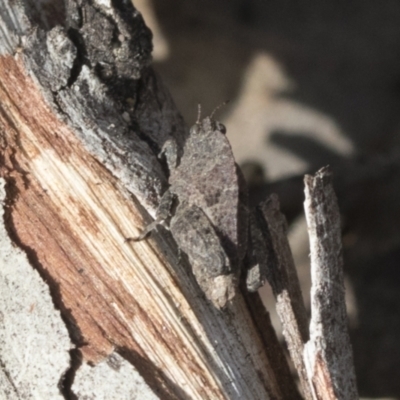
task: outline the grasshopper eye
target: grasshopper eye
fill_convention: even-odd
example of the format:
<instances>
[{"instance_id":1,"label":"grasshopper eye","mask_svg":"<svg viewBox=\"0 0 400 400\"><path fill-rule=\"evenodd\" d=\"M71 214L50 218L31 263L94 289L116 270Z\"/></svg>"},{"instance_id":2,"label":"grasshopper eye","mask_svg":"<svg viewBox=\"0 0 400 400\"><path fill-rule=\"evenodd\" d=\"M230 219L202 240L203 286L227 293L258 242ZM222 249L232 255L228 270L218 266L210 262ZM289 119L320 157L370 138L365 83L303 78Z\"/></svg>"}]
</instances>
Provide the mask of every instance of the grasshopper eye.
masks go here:
<instances>
[{"instance_id":1,"label":"grasshopper eye","mask_svg":"<svg viewBox=\"0 0 400 400\"><path fill-rule=\"evenodd\" d=\"M216 126L217 130L224 134L226 134L226 129L225 125L219 122L216 122Z\"/></svg>"},{"instance_id":2,"label":"grasshopper eye","mask_svg":"<svg viewBox=\"0 0 400 400\"><path fill-rule=\"evenodd\" d=\"M196 124L191 127L190 130L190 134L193 135L199 134L200 130L200 128L199 124L196 123Z\"/></svg>"}]
</instances>

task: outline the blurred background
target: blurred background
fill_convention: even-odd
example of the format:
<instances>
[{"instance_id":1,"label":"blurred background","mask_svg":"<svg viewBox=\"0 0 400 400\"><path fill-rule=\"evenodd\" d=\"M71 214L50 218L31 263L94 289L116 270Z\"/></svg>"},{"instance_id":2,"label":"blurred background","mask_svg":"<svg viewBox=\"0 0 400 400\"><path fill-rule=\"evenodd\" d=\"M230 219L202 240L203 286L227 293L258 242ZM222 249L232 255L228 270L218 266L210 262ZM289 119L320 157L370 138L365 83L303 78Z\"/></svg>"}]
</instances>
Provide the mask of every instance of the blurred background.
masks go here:
<instances>
[{"instance_id":1,"label":"blurred background","mask_svg":"<svg viewBox=\"0 0 400 400\"><path fill-rule=\"evenodd\" d=\"M217 118L225 124L237 161L244 171L249 184L252 204L256 204L271 193L279 193L282 211L289 221L289 237L302 285L304 300L309 303L309 251L307 233L303 212L303 176L329 164L334 171L336 192L338 197L342 218L348 312L360 395L366 398L385 398L400 399L400 2L392 0L321 1L209 0L133 0L154 35L154 67L168 87L188 126L196 122L198 102L206 115L225 100L231 101L217 113ZM267 285L261 293L272 315L274 310Z\"/></svg>"}]
</instances>

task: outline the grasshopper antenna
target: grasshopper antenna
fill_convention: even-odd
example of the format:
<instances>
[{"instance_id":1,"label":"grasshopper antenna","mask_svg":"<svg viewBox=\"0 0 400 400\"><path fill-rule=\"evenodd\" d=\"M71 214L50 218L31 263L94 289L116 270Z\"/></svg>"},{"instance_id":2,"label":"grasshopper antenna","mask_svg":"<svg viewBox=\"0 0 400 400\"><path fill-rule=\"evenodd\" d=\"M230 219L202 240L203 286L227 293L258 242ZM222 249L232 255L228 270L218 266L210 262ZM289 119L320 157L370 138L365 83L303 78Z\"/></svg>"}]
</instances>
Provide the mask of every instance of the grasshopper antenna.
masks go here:
<instances>
[{"instance_id":1,"label":"grasshopper antenna","mask_svg":"<svg viewBox=\"0 0 400 400\"><path fill-rule=\"evenodd\" d=\"M228 100L226 101L225 101L217 106L212 112L209 118L212 119L217 110L218 110L222 107L229 103L229 100Z\"/></svg>"},{"instance_id":2,"label":"grasshopper antenna","mask_svg":"<svg viewBox=\"0 0 400 400\"><path fill-rule=\"evenodd\" d=\"M201 105L199 102L198 107L198 115L197 119L196 124L200 124L201 112Z\"/></svg>"}]
</instances>

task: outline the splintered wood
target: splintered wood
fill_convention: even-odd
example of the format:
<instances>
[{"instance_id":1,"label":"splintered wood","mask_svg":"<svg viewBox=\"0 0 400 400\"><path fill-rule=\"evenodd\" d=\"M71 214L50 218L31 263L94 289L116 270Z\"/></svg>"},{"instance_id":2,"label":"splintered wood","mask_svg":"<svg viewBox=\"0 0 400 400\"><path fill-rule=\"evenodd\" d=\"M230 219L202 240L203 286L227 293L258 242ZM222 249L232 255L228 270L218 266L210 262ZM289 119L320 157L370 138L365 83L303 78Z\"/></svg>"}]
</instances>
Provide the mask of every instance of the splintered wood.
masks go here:
<instances>
[{"instance_id":1,"label":"splintered wood","mask_svg":"<svg viewBox=\"0 0 400 400\"><path fill-rule=\"evenodd\" d=\"M281 322L283 330L283 334L293 363L298 373L304 397L308 400L312 400L312 396L307 377L303 357L304 344L308 338L308 332L307 315L301 292L300 285L286 233L287 233L287 224L284 216L279 209L279 201L277 195L271 195L266 201L260 204L259 208L266 223L266 227L264 235L266 241L265 245L269 250L269 269L268 280L272 288L276 301L276 310Z\"/></svg>"},{"instance_id":2,"label":"splintered wood","mask_svg":"<svg viewBox=\"0 0 400 400\"><path fill-rule=\"evenodd\" d=\"M308 376L315 399L334 399L349 400L358 399L351 346L347 324L343 270L340 218L337 201L332 184L332 175L329 168L323 168L314 176L306 175L305 180L305 211L309 230L312 286L311 291L311 308L310 339L305 346L304 357Z\"/></svg>"},{"instance_id":3,"label":"splintered wood","mask_svg":"<svg viewBox=\"0 0 400 400\"><path fill-rule=\"evenodd\" d=\"M128 2L80 2L68 2L69 6L79 8L69 22L86 25L80 40L74 41L62 24L53 28L37 26L29 13L33 9L19 7L20 2L6 1L0 9L0 142L1 174L5 181L4 231L14 245L27 254L32 270L37 271L51 294L51 302L59 310L76 350L70 354L70 369L58 380L68 396L73 396L72 380L81 366L96 365L116 352L134 366L152 392L162 399L202 399L283 398L276 376L279 372L271 365L243 298L238 297L230 308L221 313L206 300L192 273L192 268L184 257L179 257L175 243L167 232L155 233L145 242L130 243L126 239L135 235L153 212L166 185L166 178L157 156L157 140L164 141L169 134L184 132L184 125L165 88L149 67L151 46L149 33L140 16ZM96 38L110 55L119 55L118 62L128 66L125 72L136 72L128 78L119 76L110 82L122 84L111 87L100 78L94 64L76 55L101 56L94 44L85 42ZM22 399L21 369L6 365L8 376ZM33 343L24 349L23 358L44 350ZM103 37L103 25L92 23L101 20L113 25L112 34ZM125 36L117 53L113 41L119 29ZM0 350L2 359L15 348L10 345ZM24 285L23 276L13 276L19 287ZM93 396L101 396L100 389L93 385ZM132 16L129 27L121 15ZM31 385L27 393L34 397L35 385ZM127 50L138 53L125 58ZM83 14L92 17L78 21Z\"/></svg>"},{"instance_id":4,"label":"splintered wood","mask_svg":"<svg viewBox=\"0 0 400 400\"><path fill-rule=\"evenodd\" d=\"M156 155L171 134L179 141L184 142L184 123L166 89L151 68L151 35L140 15L129 2L90 1L67 1L67 12L46 16L47 6L21 7L22 2L4 0L0 9L0 189L5 240L0 251L7 268L0 265L1 284L14 290L2 290L10 307L0 309L0 326L0 348L0 393L6 375L8 387L20 398L37 397L37 386L47 381L40 374L25 376L20 372L29 364L15 366L7 357L12 353L25 360L50 348L34 340L21 347L2 321L23 319L29 331L29 316L51 313L58 323L49 322L44 318L32 325L32 331L47 323L41 334L49 342L46 331L57 330L64 334L59 347L63 358L51 376L52 394L62 388L64 398L80 396L109 398L110 387L118 388L118 398L133 398L130 387L117 379L141 380L140 386L133 385L137 398L188 399L300 399L296 385L274 332L256 294L240 293L221 311L207 300L196 281L188 258L180 254L170 234L163 229L145 241L133 243L125 239L136 235L151 218L167 185L166 173ZM273 288L290 353L297 368L305 399L356 399L357 395L345 314L339 216L329 171L321 170L314 178L306 177L306 211L310 235L313 283L312 317L310 329L286 235L286 226L275 196L259 208L259 219L268 228L258 237L269 249L272 262L268 278ZM15 267L9 255L11 246L26 256L25 272ZM37 301L20 303L21 291L33 298L39 297L49 305L36 314ZM41 285L25 287L30 268ZM94 375L101 380L112 379L113 384L90 384ZM40 357L37 362L47 362L48 357ZM68 353L71 340L75 349Z\"/></svg>"},{"instance_id":5,"label":"splintered wood","mask_svg":"<svg viewBox=\"0 0 400 400\"><path fill-rule=\"evenodd\" d=\"M279 210L278 196L272 195L258 207L265 224L262 232L267 250L268 268L267 278L272 288L276 301L276 309L282 325L283 333L290 355L299 377L304 398L308 400L350 400L358 398L352 357L352 353L347 326L344 292L343 267L341 248L341 240L340 219L336 197L333 190L331 173L328 168L323 168L314 176L305 176L306 195L305 210L309 231L310 243L312 288L311 295L311 322L309 326L292 255L286 235L286 220Z\"/></svg>"}]
</instances>

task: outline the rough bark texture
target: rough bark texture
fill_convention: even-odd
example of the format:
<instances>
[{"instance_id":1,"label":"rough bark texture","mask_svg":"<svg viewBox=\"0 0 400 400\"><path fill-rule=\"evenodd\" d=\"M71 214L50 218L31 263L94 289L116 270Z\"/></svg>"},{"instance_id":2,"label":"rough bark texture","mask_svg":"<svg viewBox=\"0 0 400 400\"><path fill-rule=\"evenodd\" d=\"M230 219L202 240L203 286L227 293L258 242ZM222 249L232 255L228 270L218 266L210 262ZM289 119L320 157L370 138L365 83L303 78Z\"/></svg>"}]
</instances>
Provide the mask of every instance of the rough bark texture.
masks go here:
<instances>
[{"instance_id":1,"label":"rough bark texture","mask_svg":"<svg viewBox=\"0 0 400 400\"><path fill-rule=\"evenodd\" d=\"M305 211L309 230L311 263L312 286L311 291L311 306L310 339L305 346L304 357L308 377L316 399L332 399L349 400L358 398L353 362L352 351L348 330L344 291L343 265L339 209L332 184L332 176L329 168L323 168L314 176L305 175Z\"/></svg>"},{"instance_id":2,"label":"rough bark texture","mask_svg":"<svg viewBox=\"0 0 400 400\"><path fill-rule=\"evenodd\" d=\"M283 398L277 374L267 357L260 337L243 298L238 296L228 310L218 311L205 299L184 259L179 259L176 247L167 232L155 234L148 240L134 244L126 242L127 237L135 236L148 218L146 212L153 214L166 184L166 176L156 154L170 134L178 141L184 141L184 124L167 92L150 67L151 36L140 16L128 3L99 0L80 5L72 1L50 5L46 2L2 1L0 9L0 90L1 174L5 181L4 219L7 237L26 254L33 272L37 271L48 286L54 305L60 312L76 349L70 353L70 368L66 371L65 353L69 341L59 343L64 358L56 369L44 361L57 377L59 392L66 397L90 395L84 385L91 385L93 395L100 396L95 381L85 382L81 368L95 365L116 352L133 366L121 374L119 386L123 386L127 373L136 382L136 370L144 380L136 387L143 399L145 393L164 399L183 398L204 399ZM37 375L34 382L23 393L21 380L29 381L29 377L5 366L7 383L21 399L32 396L45 373ZM32 352L45 351L37 341L33 347L22 347L15 343L2 347L1 361L15 346L20 353L19 358L30 358ZM101 376L105 371L100 371L85 376ZM7 335L6 327L1 325L2 335ZM24 318L22 311L18 309L17 318Z\"/></svg>"},{"instance_id":3,"label":"rough bark texture","mask_svg":"<svg viewBox=\"0 0 400 400\"><path fill-rule=\"evenodd\" d=\"M265 246L268 251L268 271L267 276L276 300L276 307L283 329L283 334L295 367L299 375L300 381L305 399L312 399L311 393L303 359L304 344L308 338L308 328L307 315L302 296L299 282L293 259L286 234L287 228L286 220L279 210L279 202L276 195L271 195L265 202L261 204L258 210L260 216L259 220L266 221L261 230L265 242Z\"/></svg>"},{"instance_id":4,"label":"rough bark texture","mask_svg":"<svg viewBox=\"0 0 400 400\"><path fill-rule=\"evenodd\" d=\"M229 307L219 311L205 298L196 281L185 257L181 257L168 231L156 232L147 240L131 244L126 238L136 236L154 213L167 184L166 168L156 157L165 141L172 137L181 145L185 139L185 126L166 89L151 68L151 36L140 15L129 3L109 0L46 2L0 0L0 157L2 220L0 232L0 388L7 398L98 398L225 399L294 399L299 397L276 337L256 295L237 296ZM307 321L291 256L285 237L285 224L279 212L276 198L272 198L259 209L258 220L268 228L259 235L269 250L269 279L275 293L290 352L298 371L306 398L355 398L354 377L345 322L337 208L328 177L321 173L316 178L310 210L318 209L315 220L309 217L314 267L320 264L322 273L314 272L319 313L314 313L304 363L301 354L308 335ZM319 327L331 322L335 322L333 336L325 338L330 355L318 347L322 342ZM335 308L326 315L323 306L331 292L319 292L320 282L334 294ZM313 185L311 178L307 178L308 187Z\"/></svg>"}]
</instances>

